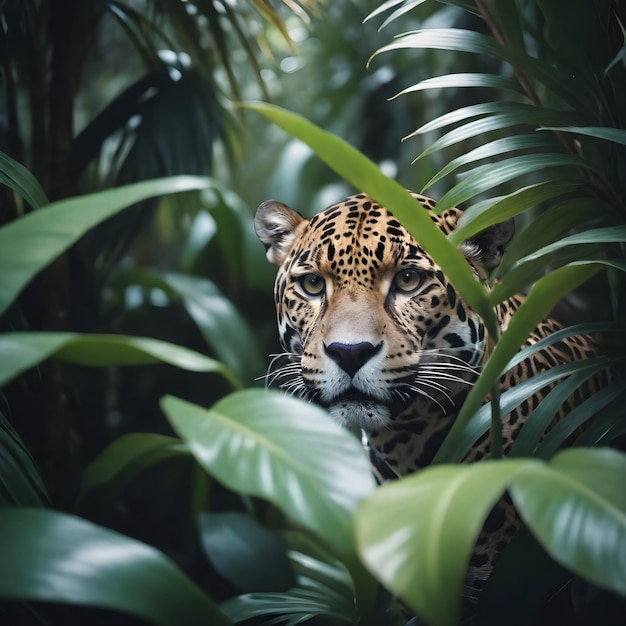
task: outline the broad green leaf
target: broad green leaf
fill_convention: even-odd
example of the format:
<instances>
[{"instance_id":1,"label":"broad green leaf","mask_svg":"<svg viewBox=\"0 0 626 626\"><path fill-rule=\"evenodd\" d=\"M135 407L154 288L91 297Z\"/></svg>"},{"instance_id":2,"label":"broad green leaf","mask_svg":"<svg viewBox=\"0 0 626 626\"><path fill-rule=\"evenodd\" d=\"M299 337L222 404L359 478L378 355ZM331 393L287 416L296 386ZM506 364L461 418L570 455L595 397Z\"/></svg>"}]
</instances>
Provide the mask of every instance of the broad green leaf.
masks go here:
<instances>
[{"instance_id":1,"label":"broad green leaf","mask_svg":"<svg viewBox=\"0 0 626 626\"><path fill-rule=\"evenodd\" d=\"M295 584L295 575L287 556L287 544L279 534L266 528L253 518L245 514L234 512L221 512L219 513L200 513L198 521L201 544L206 555L217 572L224 578L243 592L266 592L287 590Z\"/></svg>"},{"instance_id":2,"label":"broad green leaf","mask_svg":"<svg viewBox=\"0 0 626 626\"><path fill-rule=\"evenodd\" d=\"M1 509L0 514L0 554L0 595L4 599L61 603L112 609L137 616L160 626L203 626L209 623L216 626L227 626L228 620L211 600L165 556L153 547L76 517L57 512L33 509Z\"/></svg>"},{"instance_id":3,"label":"broad green leaf","mask_svg":"<svg viewBox=\"0 0 626 626\"><path fill-rule=\"evenodd\" d=\"M0 285L0 315L14 301L22 290L40 271L61 254L93 227L131 205L154 196L206 188L212 184L210 179L190 176L179 176L157 180L146 181L110 190L60 201L47 205L44 210L35 211L0 228L0 266L4 275Z\"/></svg>"},{"instance_id":4,"label":"broad green leaf","mask_svg":"<svg viewBox=\"0 0 626 626\"><path fill-rule=\"evenodd\" d=\"M485 462L475 464L429 467L414 475L381 486L362 506L357 515L357 537L360 554L370 570L384 585L405 602L427 623L438 626L456 626L459 622L462 589L470 557L476 540L489 512L515 476L527 467L536 464L533 460Z\"/></svg>"},{"instance_id":5,"label":"broad green leaf","mask_svg":"<svg viewBox=\"0 0 626 626\"><path fill-rule=\"evenodd\" d=\"M626 130L616 128L604 127L589 127L571 126L567 127L559 126L543 126L537 130L544 130L560 132L564 132L588 136L609 141L623 145L626 145Z\"/></svg>"},{"instance_id":6,"label":"broad green leaf","mask_svg":"<svg viewBox=\"0 0 626 626\"><path fill-rule=\"evenodd\" d=\"M146 469L159 462L176 456L189 455L189 451L179 439L168 437L154 433L130 433L119 438L104 449L87 467L84 472L81 487L81 496L100 486L110 487L111 483L118 485L126 483Z\"/></svg>"},{"instance_id":7,"label":"broad green leaf","mask_svg":"<svg viewBox=\"0 0 626 626\"><path fill-rule=\"evenodd\" d=\"M163 362L189 371L206 372L214 372L223 376L235 387L241 386L230 370L217 361L186 348L155 339L129 336L68 333L16 332L0 334L0 351L3 355L0 365L0 386L5 384L23 372L52 357L79 365L98 366L139 365Z\"/></svg>"},{"instance_id":8,"label":"broad green leaf","mask_svg":"<svg viewBox=\"0 0 626 626\"><path fill-rule=\"evenodd\" d=\"M437 206L439 211L444 211L449 208L457 206L473 197L498 186L515 178L537 172L559 167L577 167L586 168L589 162L576 156L554 153L536 153L513 157L474 168L456 185L440 199Z\"/></svg>"},{"instance_id":9,"label":"broad green leaf","mask_svg":"<svg viewBox=\"0 0 626 626\"><path fill-rule=\"evenodd\" d=\"M598 271L599 267L593 264L573 264L554 271L535 283L525 301L513 316L507 329L502 335L478 379L472 388L452 428L435 457L435 462L441 462L449 458L450 450L457 445L457 439L462 436L465 426L482 405L485 397L504 371L507 364L523 344L532 331L549 313L557 302L567 294L587 280Z\"/></svg>"},{"instance_id":10,"label":"broad green leaf","mask_svg":"<svg viewBox=\"0 0 626 626\"><path fill-rule=\"evenodd\" d=\"M236 623L255 618L265 618L264 623L299 624L308 621L313 615L329 617L333 624L337 622L351 624L360 623L355 608L354 590L350 576L344 567L337 561L322 552L309 536L299 533L287 532L287 538L291 549L289 553L297 578L297 584L285 593L250 593L233 598L225 602L222 607L226 614ZM372 619L370 613L366 618Z\"/></svg>"},{"instance_id":11,"label":"broad green leaf","mask_svg":"<svg viewBox=\"0 0 626 626\"><path fill-rule=\"evenodd\" d=\"M49 498L35 462L12 425L0 410L0 506L12 505L26 507L37 507L49 504Z\"/></svg>"},{"instance_id":12,"label":"broad green leaf","mask_svg":"<svg viewBox=\"0 0 626 626\"><path fill-rule=\"evenodd\" d=\"M248 390L228 395L209 410L167 395L161 402L162 408L175 430L183 439L200 464L221 483L240 494L258 496L269 500L281 509L291 521L314 532L332 547L336 553L351 560L354 548L352 518L357 505L374 487L366 457L358 441L334 422L320 408L290 397L261 390Z\"/></svg>"},{"instance_id":13,"label":"broad green leaf","mask_svg":"<svg viewBox=\"0 0 626 626\"><path fill-rule=\"evenodd\" d=\"M37 181L29 171L22 165L4 153L0 151L0 183L4 184L16 192L34 209L41 208L49 203L45 193Z\"/></svg>"},{"instance_id":14,"label":"broad green leaf","mask_svg":"<svg viewBox=\"0 0 626 626\"><path fill-rule=\"evenodd\" d=\"M416 84L406 88L401 91L392 98L393 99L403 95L431 89L454 88L485 88L498 89L512 91L519 93L521 91L518 82L513 79L497 75L477 73L459 73L439 76L423 80Z\"/></svg>"},{"instance_id":15,"label":"broad green leaf","mask_svg":"<svg viewBox=\"0 0 626 626\"><path fill-rule=\"evenodd\" d=\"M511 218L541 203L564 194L579 190L583 184L578 180L554 179L524 187L503 197L493 199L470 206L463 213L456 228L449 236L450 241L457 245L459 245L472 235L490 226ZM507 247L507 251L516 242L517 238Z\"/></svg>"},{"instance_id":16,"label":"broad green leaf","mask_svg":"<svg viewBox=\"0 0 626 626\"><path fill-rule=\"evenodd\" d=\"M233 305L210 280L195 276L171 273L160 274L162 281L180 297L187 312L194 321L206 341L220 361L236 373L240 380L250 383L263 374L266 368L258 346L257 340L247 322Z\"/></svg>"},{"instance_id":17,"label":"broad green leaf","mask_svg":"<svg viewBox=\"0 0 626 626\"><path fill-rule=\"evenodd\" d=\"M569 449L554 457L549 464L530 466L513 481L510 492L518 512L545 549L555 560L591 582L626 596L626 491L617 477L626 475L626 455L608 448L586 449Z\"/></svg>"},{"instance_id":18,"label":"broad green leaf","mask_svg":"<svg viewBox=\"0 0 626 626\"><path fill-rule=\"evenodd\" d=\"M376 165L345 141L319 128L299 116L274 106L263 104L246 104L247 107L257 111L295 137L303 141L313 149L320 158L356 188L370 195L394 214L429 253L474 310L480 314L490 332L496 332L496 322L492 309L485 305L486 301L484 289L474 278L467 262L460 252L450 245L443 233L434 225L427 212L419 209L414 200L401 185L383 175Z\"/></svg>"},{"instance_id":19,"label":"broad green leaf","mask_svg":"<svg viewBox=\"0 0 626 626\"><path fill-rule=\"evenodd\" d=\"M486 143L457 157L451 161L441 170L436 175L430 179L422 189L424 191L446 176L462 166L484 159L519 150L523 150L542 147L547 148L554 145L552 141L543 137L535 135L518 135L520 136L505 137Z\"/></svg>"}]
</instances>

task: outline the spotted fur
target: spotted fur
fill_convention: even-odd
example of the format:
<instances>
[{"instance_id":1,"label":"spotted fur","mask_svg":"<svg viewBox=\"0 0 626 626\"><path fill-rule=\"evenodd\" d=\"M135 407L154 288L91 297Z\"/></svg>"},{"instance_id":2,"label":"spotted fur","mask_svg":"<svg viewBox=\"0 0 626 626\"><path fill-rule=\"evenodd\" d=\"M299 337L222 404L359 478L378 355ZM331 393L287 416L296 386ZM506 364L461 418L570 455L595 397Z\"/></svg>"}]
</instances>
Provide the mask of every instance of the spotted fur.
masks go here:
<instances>
[{"instance_id":1,"label":"spotted fur","mask_svg":"<svg viewBox=\"0 0 626 626\"><path fill-rule=\"evenodd\" d=\"M279 202L267 201L258 208L255 219L256 232L266 248L268 259L279 267L274 289L280 340L284 350L269 373L270 380L292 393L323 405L340 424L363 431L377 475L382 479L401 477L429 465L451 427L488 354L487 338L484 323L455 289L432 258L387 210L362 193L331 206L309 220ZM502 377L503 390L557 365L598 355L597 347L589 337L574 336L536 352ZM492 512L472 558L473 586L479 587L499 553L519 525L511 506L504 502ZM511 221L488 228L460 246L478 281L483 279L498 262L514 231ZM503 421L503 452L508 452L525 419L549 391L547 387L512 411ZM454 208L436 216L432 199L412 194L446 235L454 230L461 212ZM517 295L496 307L502 332L524 299ZM548 317L530 335L525 345L532 344L562 328L557 321ZM465 461L476 461L489 455L490 441L484 436L471 451ZM580 391L564 403L556 420L582 400Z\"/></svg>"}]
</instances>

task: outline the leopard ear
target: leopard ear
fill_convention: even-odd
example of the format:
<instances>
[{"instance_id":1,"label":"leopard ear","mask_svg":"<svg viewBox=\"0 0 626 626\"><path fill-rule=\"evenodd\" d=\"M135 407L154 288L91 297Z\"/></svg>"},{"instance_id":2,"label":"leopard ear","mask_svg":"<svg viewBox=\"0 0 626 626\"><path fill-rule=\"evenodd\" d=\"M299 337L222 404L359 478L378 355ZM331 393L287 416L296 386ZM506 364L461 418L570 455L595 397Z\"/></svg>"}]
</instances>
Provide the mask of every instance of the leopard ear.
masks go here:
<instances>
[{"instance_id":1,"label":"leopard ear","mask_svg":"<svg viewBox=\"0 0 626 626\"><path fill-rule=\"evenodd\" d=\"M515 231L514 219L511 219L504 222L490 226L484 230L477 233L464 242L461 247L461 250L466 257L477 269L482 278L485 278L491 269L498 266L502 258L505 247L510 242L514 235Z\"/></svg>"},{"instance_id":2,"label":"leopard ear","mask_svg":"<svg viewBox=\"0 0 626 626\"><path fill-rule=\"evenodd\" d=\"M265 247L268 260L275 265L281 265L290 250L297 233L297 228L305 219L301 214L284 204L273 200L269 200L262 203L257 209L254 220L254 226L257 235Z\"/></svg>"}]
</instances>

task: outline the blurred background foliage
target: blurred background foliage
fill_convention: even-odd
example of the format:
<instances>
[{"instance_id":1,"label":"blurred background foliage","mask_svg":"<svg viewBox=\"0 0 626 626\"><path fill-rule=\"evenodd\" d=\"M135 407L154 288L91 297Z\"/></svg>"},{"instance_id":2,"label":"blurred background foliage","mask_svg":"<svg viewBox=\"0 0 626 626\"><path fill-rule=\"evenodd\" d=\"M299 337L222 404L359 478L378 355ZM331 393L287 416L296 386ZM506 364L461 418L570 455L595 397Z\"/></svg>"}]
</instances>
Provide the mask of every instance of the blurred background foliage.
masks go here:
<instances>
[{"instance_id":1,"label":"blurred background foliage","mask_svg":"<svg viewBox=\"0 0 626 626\"><path fill-rule=\"evenodd\" d=\"M389 27L378 30L386 15L363 22L381 3L377 0L90 0L6 0L0 4L0 150L31 170L50 202L161 176L192 174L211 176L212 184L204 190L142 201L96 227L36 278L0 320L0 331L68 331L147 336L184 346L225 363L244 386L262 386L268 355L277 350L272 291L273 273L254 234L251 218L258 203L272 196L310 215L352 191L303 144L236 103L264 98L298 113L350 142L409 189L421 190L448 161L484 143L484 136L472 137L411 164L434 140L433 132L411 135L419 126L448 112L489 100L517 102L520 94L481 87L469 89L430 89L393 99L402 90L431 77L471 71L500 74L502 63L489 56L443 53L433 48L401 49L367 60L393 38ZM0 442L31 482L33 501L72 513L160 548L218 601L242 591L263 589L264 563L256 560L243 575L211 561L226 523L204 516L197 531L197 513L226 511L253 514L227 522L238 531L224 545L233 546L248 536L254 547L271 546L264 558L276 563L268 589L282 588L293 582L294 572L281 564L285 549L263 531L282 526L282 513L254 496L241 497L205 475L180 447L158 403L166 393L209 407L233 388L220 374L195 373L167 364L93 368L51 360L13 379L2 391ZM141 623L140 619L103 610L9 601L0 603L0 622L32 624ZM457 27L487 32L486 24L462 2L396 2L402 30ZM301 550L296 574L301 584L323 587L320 603L338 588L349 587L346 572L326 554L315 552L303 537L290 538ZM565 312L575 319L604 320L621 313L621 290L595 280ZM613 21L585 50L593 52L596 73L614 60L610 81L624 81L623 34ZM4 186L0 186L0 227L38 208ZM98 455L114 442L119 475L105 486L94 479L107 463ZM318 624L355 620L347 588L334 617L318 618ZM584 39L584 20L560 3L573 42ZM515 3L528 9L527 25L543 24L537 2ZM152 434L141 450L120 436L139 432ZM608 110L623 113L623 89L615 88ZM441 198L452 183L444 178L427 190ZM3 504L16 504L8 482L0 481ZM603 2L603 8L623 18L622 2ZM124 441L134 450L133 460L124 465ZM519 179L503 184L502 194L519 188ZM253 578L248 588L234 585L247 573ZM601 121L623 129L622 117ZM531 222L536 212L520 217L520 226Z\"/></svg>"}]
</instances>

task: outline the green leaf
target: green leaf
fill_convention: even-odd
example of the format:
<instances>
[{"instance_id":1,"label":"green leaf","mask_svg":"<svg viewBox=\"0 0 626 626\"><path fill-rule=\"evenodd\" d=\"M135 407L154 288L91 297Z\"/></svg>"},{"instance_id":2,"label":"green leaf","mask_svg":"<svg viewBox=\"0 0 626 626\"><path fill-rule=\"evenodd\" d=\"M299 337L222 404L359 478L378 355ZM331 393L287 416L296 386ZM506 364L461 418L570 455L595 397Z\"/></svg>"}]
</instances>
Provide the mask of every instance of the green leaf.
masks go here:
<instances>
[{"instance_id":1,"label":"green leaf","mask_svg":"<svg viewBox=\"0 0 626 626\"><path fill-rule=\"evenodd\" d=\"M458 624L463 585L471 553L487 515L513 478L523 469L534 464L533 460L486 462L470 465L429 467L416 474L381 486L361 507L357 516L357 536L360 553L368 568L384 585L405 602L427 623L439 626L454 626Z\"/></svg>"},{"instance_id":2,"label":"green leaf","mask_svg":"<svg viewBox=\"0 0 626 626\"><path fill-rule=\"evenodd\" d=\"M491 308L486 306L485 290L474 278L467 262L460 252L450 245L443 233L435 226L427 212L421 209L401 185L383 175L377 166L357 150L341 139L321 129L299 116L274 106L262 104L246 104L247 107L257 111L293 136L303 141L313 149L320 158L355 187L371 196L393 213L429 253L469 304L484 319L489 332L495 332L497 321Z\"/></svg>"},{"instance_id":3,"label":"green leaf","mask_svg":"<svg viewBox=\"0 0 626 626\"><path fill-rule=\"evenodd\" d=\"M549 147L555 144L548 139L535 135L518 135L520 136L505 137L486 143L468 152L463 154L449 162L446 166L430 179L422 189L423 192L440 180L462 166L481 160L518 150L526 150L532 148Z\"/></svg>"},{"instance_id":4,"label":"green leaf","mask_svg":"<svg viewBox=\"0 0 626 626\"><path fill-rule=\"evenodd\" d=\"M15 430L4 414L0 410L0 506L7 505L14 505L26 507L38 507L49 504L49 498L35 462Z\"/></svg>"},{"instance_id":5,"label":"green leaf","mask_svg":"<svg viewBox=\"0 0 626 626\"><path fill-rule=\"evenodd\" d=\"M242 595L229 600L222 605L224 612L236 623L257 617L265 618L264 624L274 623L297 624L308 621L313 616L323 616L349 624L358 624L358 616L355 610L354 591L351 578L346 569L339 562L323 552L310 536L302 533L285 532L290 549L289 555L298 580L292 589L285 592L253 593Z\"/></svg>"},{"instance_id":6,"label":"green leaf","mask_svg":"<svg viewBox=\"0 0 626 626\"><path fill-rule=\"evenodd\" d=\"M189 455L189 451L179 439L152 433L130 433L119 438L104 449L87 467L84 472L81 487L81 497L91 490L105 485L109 488L113 482L117 488L131 480L141 472L159 462L176 456Z\"/></svg>"},{"instance_id":7,"label":"green leaf","mask_svg":"<svg viewBox=\"0 0 626 626\"><path fill-rule=\"evenodd\" d=\"M573 263L579 263L592 262L603 263L604 250L600 244L584 244L575 247L571 246L561 248L543 257L529 260L522 259L516 263L514 268L510 269L505 276L495 283L490 296L493 303L502 302L517 294L538 280L545 276L547 267L552 270Z\"/></svg>"},{"instance_id":8,"label":"green leaf","mask_svg":"<svg viewBox=\"0 0 626 626\"><path fill-rule=\"evenodd\" d=\"M20 195L33 209L37 209L50 203L45 193L37 181L29 171L22 165L4 153L0 151L0 183L6 185Z\"/></svg>"},{"instance_id":9,"label":"green leaf","mask_svg":"<svg viewBox=\"0 0 626 626\"><path fill-rule=\"evenodd\" d=\"M560 120L574 114L553 109L509 103L501 103L503 111L475 120L471 121L448 132L435 141L417 157L416 161L443 149L472 138L496 131L502 131L514 126L532 126L543 123L550 119Z\"/></svg>"},{"instance_id":10,"label":"green leaf","mask_svg":"<svg viewBox=\"0 0 626 626\"><path fill-rule=\"evenodd\" d=\"M507 456L511 457L520 457L533 456L539 442L545 434L557 411L562 407L564 402L591 376L596 373L595 369L585 369L575 372L556 386L545 396L537 407L525 421ZM570 417L569 413L565 421L569 423ZM523 385L529 381L523 381Z\"/></svg>"},{"instance_id":11,"label":"green leaf","mask_svg":"<svg viewBox=\"0 0 626 626\"><path fill-rule=\"evenodd\" d=\"M538 447L537 456L544 458L550 458L563 444L567 439L596 415L601 415L600 411L616 400L625 396L623 381L619 381L595 393L567 415L567 419L563 420L552 428ZM624 407L623 402L619 405Z\"/></svg>"},{"instance_id":12,"label":"green leaf","mask_svg":"<svg viewBox=\"0 0 626 626\"><path fill-rule=\"evenodd\" d=\"M566 127L560 126L542 126L537 130L544 130L560 132L565 132L588 136L613 142L622 145L626 145L626 130L607 127L590 127L570 126Z\"/></svg>"},{"instance_id":13,"label":"green leaf","mask_svg":"<svg viewBox=\"0 0 626 626\"><path fill-rule=\"evenodd\" d=\"M456 185L441 198L437 205L437 210L443 212L449 208L457 206L473 197L520 176L524 176L537 171L542 171L558 167L588 167L588 162L580 157L570 155L554 153L537 153L508 158L495 163L491 163L474 168Z\"/></svg>"},{"instance_id":14,"label":"green leaf","mask_svg":"<svg viewBox=\"0 0 626 626\"><path fill-rule=\"evenodd\" d=\"M244 318L233 305L210 280L199 277L172 273L165 273L160 275L163 282L181 298L186 310L198 327L202 335L217 357L228 367L235 372L240 380L250 383L263 374L266 368L255 336Z\"/></svg>"},{"instance_id":15,"label":"green leaf","mask_svg":"<svg viewBox=\"0 0 626 626\"><path fill-rule=\"evenodd\" d=\"M447 126L475 117L484 116L494 113L506 113L514 110L527 111L535 110L535 107L527 104L522 104L507 102L487 102L467 106L445 113L440 116L429 121L404 138L403 140Z\"/></svg>"},{"instance_id":16,"label":"green leaf","mask_svg":"<svg viewBox=\"0 0 626 626\"><path fill-rule=\"evenodd\" d=\"M200 539L205 553L218 573L242 591L261 592L286 590L295 584L295 575L287 556L287 545L280 535L266 528L250 516L240 513L226 512L224 513L200 513L199 518Z\"/></svg>"},{"instance_id":17,"label":"green leaf","mask_svg":"<svg viewBox=\"0 0 626 626\"><path fill-rule=\"evenodd\" d=\"M3 279L0 283L0 313L4 312L29 282L46 266L96 225L133 204L151 197L166 194L205 188L212 184L209 178L182 176L142 182L110 190L48 204L45 209L31 213L0 228L0 266L3 272Z\"/></svg>"},{"instance_id":18,"label":"green leaf","mask_svg":"<svg viewBox=\"0 0 626 626\"><path fill-rule=\"evenodd\" d=\"M506 273L515 262L538 249L558 239L573 228L579 228L587 222L593 221L603 209L601 202L596 199L583 196L566 200L534 218L532 222L508 245L501 262L496 271L496 276L500 276ZM550 187L558 182L548 182L539 184ZM561 181L564 185L567 181Z\"/></svg>"},{"instance_id":19,"label":"green leaf","mask_svg":"<svg viewBox=\"0 0 626 626\"><path fill-rule=\"evenodd\" d=\"M457 227L449 236L450 241L458 245L474 234L488 227L516 216L527 210L555 197L575 191L580 190L583 185L580 180L554 179L524 187L501 198L494 198L471 206L463 212ZM507 247L507 251L516 242L517 238Z\"/></svg>"},{"instance_id":20,"label":"green leaf","mask_svg":"<svg viewBox=\"0 0 626 626\"><path fill-rule=\"evenodd\" d=\"M213 602L164 555L152 547L76 517L56 512L32 509L2 509L0 513L0 554L0 595L5 599L63 603L112 609L137 616L160 626L200 626L209 623L219 626L225 626L230 623Z\"/></svg>"},{"instance_id":21,"label":"green leaf","mask_svg":"<svg viewBox=\"0 0 626 626\"><path fill-rule=\"evenodd\" d=\"M95 366L137 365L163 362L190 371L218 373L223 376L236 388L241 385L227 367L217 361L186 348L155 339L129 336L68 333L21 332L0 334L0 352L5 356L0 362L0 387L23 372L52 357L80 365Z\"/></svg>"},{"instance_id":22,"label":"green leaf","mask_svg":"<svg viewBox=\"0 0 626 626\"><path fill-rule=\"evenodd\" d=\"M606 368L609 362L605 357L563 364L536 375L518 384L500 395L500 415L506 415L528 398L537 393L546 386L570 375L574 376L580 373L581 377L586 378ZM461 462L480 438L488 431L492 421L490 404L483 404L471 417L465 426L445 449L445 451L440 450L435 457L435 462ZM565 383L561 383L558 388Z\"/></svg>"},{"instance_id":23,"label":"green leaf","mask_svg":"<svg viewBox=\"0 0 626 626\"><path fill-rule=\"evenodd\" d=\"M385 52L403 49L438 49L489 56L506 61L542 83L555 94L561 97L577 110L593 112L593 98L585 102L592 88L578 77L572 77L567 73L528 55L524 51L508 46L502 47L490 36L472 31L459 29L426 29L406 33L396 38L393 42L377 50L367 63L369 64L375 56Z\"/></svg>"},{"instance_id":24,"label":"green leaf","mask_svg":"<svg viewBox=\"0 0 626 626\"><path fill-rule=\"evenodd\" d=\"M626 475L626 455L608 448L601 449L570 449L559 454L547 465L529 466L525 472L516 477L509 490L518 512L545 549L554 559L584 578L602 587L626 596L626 491L617 477Z\"/></svg>"},{"instance_id":25,"label":"green leaf","mask_svg":"<svg viewBox=\"0 0 626 626\"><path fill-rule=\"evenodd\" d=\"M331 546L336 553L350 560L354 553L352 518L357 505L374 487L365 454L356 438L336 424L320 408L290 397L261 390L248 390L232 394L219 401L209 410L170 396L161 400L161 407L176 431L184 440L200 464L221 483L240 494L263 497L278 506L291 521L314 532Z\"/></svg>"},{"instance_id":26,"label":"green leaf","mask_svg":"<svg viewBox=\"0 0 626 626\"><path fill-rule=\"evenodd\" d=\"M457 73L455 74L443 75L423 80L416 84L402 90L391 99L394 99L405 94L417 92L430 89L453 88L486 88L506 90L520 93L521 90L517 81L513 79L497 75L478 73Z\"/></svg>"},{"instance_id":27,"label":"green leaf","mask_svg":"<svg viewBox=\"0 0 626 626\"><path fill-rule=\"evenodd\" d=\"M626 242L626 226L613 226L586 230L563 238L558 241L539 249L520 260L518 264L537 259L567 246L585 244L601 244L621 242Z\"/></svg>"},{"instance_id":28,"label":"green leaf","mask_svg":"<svg viewBox=\"0 0 626 626\"><path fill-rule=\"evenodd\" d=\"M454 424L435 457L434 462L442 462L450 458L450 451L454 448L466 425L481 406L490 390L505 370L508 362L516 353L532 331L549 313L557 302L574 289L587 280L598 271L599 267L594 264L573 264L554 271L535 283L525 301L513 316L508 327L501 337L478 379L472 388Z\"/></svg>"}]
</instances>

